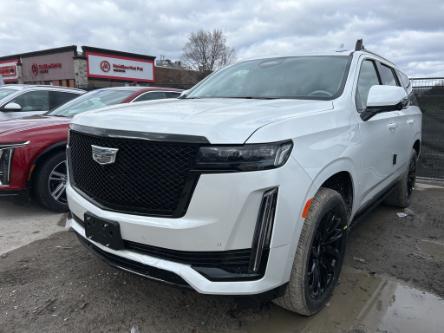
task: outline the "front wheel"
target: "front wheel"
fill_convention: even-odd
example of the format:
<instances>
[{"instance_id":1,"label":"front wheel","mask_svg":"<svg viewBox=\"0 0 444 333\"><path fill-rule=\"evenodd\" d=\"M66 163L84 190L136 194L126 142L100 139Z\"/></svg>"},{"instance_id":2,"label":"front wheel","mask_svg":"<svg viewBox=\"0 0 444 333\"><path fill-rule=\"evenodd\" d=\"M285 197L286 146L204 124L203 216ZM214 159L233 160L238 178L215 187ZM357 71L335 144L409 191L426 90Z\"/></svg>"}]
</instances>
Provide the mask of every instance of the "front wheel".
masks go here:
<instances>
[{"instance_id":1,"label":"front wheel","mask_svg":"<svg viewBox=\"0 0 444 333\"><path fill-rule=\"evenodd\" d=\"M276 304L288 310L307 316L314 314L321 310L329 300L338 280L345 252L348 217L347 208L343 198L338 192L328 188L321 188L314 198L307 217L304 222L294 260L290 279L285 294L281 297L274 300Z\"/></svg>"},{"instance_id":2,"label":"front wheel","mask_svg":"<svg viewBox=\"0 0 444 333\"><path fill-rule=\"evenodd\" d=\"M66 193L67 175L66 152L64 151L55 154L50 157L39 166L34 177L34 185L33 189L34 195L41 204L48 209L57 212L66 212L68 209Z\"/></svg>"}]
</instances>

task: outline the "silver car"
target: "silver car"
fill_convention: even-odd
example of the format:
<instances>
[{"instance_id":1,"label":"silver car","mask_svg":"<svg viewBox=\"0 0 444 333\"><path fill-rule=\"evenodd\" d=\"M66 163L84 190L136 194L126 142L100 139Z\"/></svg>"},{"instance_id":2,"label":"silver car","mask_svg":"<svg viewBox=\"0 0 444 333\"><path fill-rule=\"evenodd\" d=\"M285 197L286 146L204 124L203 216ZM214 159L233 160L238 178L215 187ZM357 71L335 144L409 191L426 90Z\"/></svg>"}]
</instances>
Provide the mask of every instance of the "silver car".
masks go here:
<instances>
[{"instance_id":1,"label":"silver car","mask_svg":"<svg viewBox=\"0 0 444 333\"><path fill-rule=\"evenodd\" d=\"M46 113L86 92L84 90L69 88L45 85L8 84L0 86L0 121L19 118L27 116Z\"/></svg>"}]
</instances>

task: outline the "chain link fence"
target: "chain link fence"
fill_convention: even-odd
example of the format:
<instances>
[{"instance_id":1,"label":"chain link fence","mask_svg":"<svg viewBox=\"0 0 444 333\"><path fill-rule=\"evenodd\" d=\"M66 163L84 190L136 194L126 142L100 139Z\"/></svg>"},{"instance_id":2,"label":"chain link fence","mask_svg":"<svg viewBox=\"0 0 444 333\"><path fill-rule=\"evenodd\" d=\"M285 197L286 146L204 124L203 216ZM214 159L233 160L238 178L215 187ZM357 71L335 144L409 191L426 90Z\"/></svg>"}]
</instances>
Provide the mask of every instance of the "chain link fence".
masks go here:
<instances>
[{"instance_id":1,"label":"chain link fence","mask_svg":"<svg viewBox=\"0 0 444 333\"><path fill-rule=\"evenodd\" d=\"M419 105L423 112L422 150L417 172L418 176L422 177L440 179L444 179L444 77L438 77L436 78L417 78L411 79L413 89Z\"/></svg>"}]
</instances>

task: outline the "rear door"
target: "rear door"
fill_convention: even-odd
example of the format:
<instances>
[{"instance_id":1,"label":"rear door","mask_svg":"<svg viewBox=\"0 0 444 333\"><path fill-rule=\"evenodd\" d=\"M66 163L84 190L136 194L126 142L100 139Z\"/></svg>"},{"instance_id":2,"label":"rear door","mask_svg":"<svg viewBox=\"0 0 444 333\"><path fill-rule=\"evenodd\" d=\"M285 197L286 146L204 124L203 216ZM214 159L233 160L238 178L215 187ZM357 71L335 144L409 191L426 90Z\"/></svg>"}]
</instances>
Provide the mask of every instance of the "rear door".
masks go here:
<instances>
[{"instance_id":1,"label":"rear door","mask_svg":"<svg viewBox=\"0 0 444 333\"><path fill-rule=\"evenodd\" d=\"M407 114L405 108L404 110L388 112L394 117L391 122L395 127L390 129L392 133L391 137L393 148L393 159L392 163L393 173L400 174L405 169L405 165L409 160L412 146L407 149L408 146L413 144L409 138L406 120L407 120ZM395 71L390 65L378 62L378 68L383 86L384 85L395 86L400 86L400 83Z\"/></svg>"}]
</instances>

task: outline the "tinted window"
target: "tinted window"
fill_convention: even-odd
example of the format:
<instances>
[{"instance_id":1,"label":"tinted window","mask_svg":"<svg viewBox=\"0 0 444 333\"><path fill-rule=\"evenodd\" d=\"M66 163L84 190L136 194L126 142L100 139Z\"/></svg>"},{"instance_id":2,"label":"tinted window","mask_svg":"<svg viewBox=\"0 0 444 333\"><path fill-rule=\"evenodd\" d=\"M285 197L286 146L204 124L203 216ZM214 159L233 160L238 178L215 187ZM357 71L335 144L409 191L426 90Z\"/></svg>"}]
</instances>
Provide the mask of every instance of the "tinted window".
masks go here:
<instances>
[{"instance_id":1,"label":"tinted window","mask_svg":"<svg viewBox=\"0 0 444 333\"><path fill-rule=\"evenodd\" d=\"M166 96L166 98L178 98L180 95L180 93L176 92L165 92Z\"/></svg>"},{"instance_id":2,"label":"tinted window","mask_svg":"<svg viewBox=\"0 0 444 333\"><path fill-rule=\"evenodd\" d=\"M398 86L397 81L395 77L394 72L391 68L383 64L381 64L379 70L380 68L380 72L381 80L383 85Z\"/></svg>"},{"instance_id":3,"label":"tinted window","mask_svg":"<svg viewBox=\"0 0 444 333\"><path fill-rule=\"evenodd\" d=\"M410 80L407 75L399 71L398 72L398 76L400 79L402 85L403 85L408 91L411 85L411 84Z\"/></svg>"},{"instance_id":4,"label":"tinted window","mask_svg":"<svg viewBox=\"0 0 444 333\"><path fill-rule=\"evenodd\" d=\"M97 90L86 93L75 99L59 107L50 113L51 115L58 116L71 117L77 114L91 110L97 109L103 107L121 103L132 94L134 93L134 90L126 90L106 89L101 90Z\"/></svg>"},{"instance_id":5,"label":"tinted window","mask_svg":"<svg viewBox=\"0 0 444 333\"><path fill-rule=\"evenodd\" d=\"M26 92L10 101L18 104L22 107L22 111L49 111L49 96L48 91L44 90L37 90L35 91Z\"/></svg>"},{"instance_id":6,"label":"tinted window","mask_svg":"<svg viewBox=\"0 0 444 333\"><path fill-rule=\"evenodd\" d=\"M79 94L68 93L68 92L51 91L49 92L50 96L50 109L52 110L59 106L60 106L73 99L80 96Z\"/></svg>"},{"instance_id":7,"label":"tinted window","mask_svg":"<svg viewBox=\"0 0 444 333\"><path fill-rule=\"evenodd\" d=\"M239 63L217 72L191 90L186 98L287 98L310 99L330 99L338 95L342 88L347 72L349 56L305 56L303 57L290 57L254 60Z\"/></svg>"},{"instance_id":8,"label":"tinted window","mask_svg":"<svg viewBox=\"0 0 444 333\"><path fill-rule=\"evenodd\" d=\"M358 111L363 111L366 107L367 100L370 88L374 85L380 85L374 61L366 60L362 63L359 75L357 88L356 95L356 103Z\"/></svg>"},{"instance_id":9,"label":"tinted window","mask_svg":"<svg viewBox=\"0 0 444 333\"><path fill-rule=\"evenodd\" d=\"M136 102L161 99L167 98L166 94L163 92L156 92L152 91L154 92L148 92L141 95L134 100Z\"/></svg>"}]
</instances>

